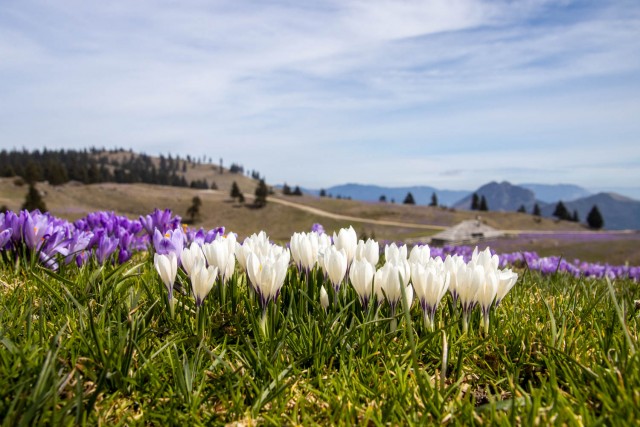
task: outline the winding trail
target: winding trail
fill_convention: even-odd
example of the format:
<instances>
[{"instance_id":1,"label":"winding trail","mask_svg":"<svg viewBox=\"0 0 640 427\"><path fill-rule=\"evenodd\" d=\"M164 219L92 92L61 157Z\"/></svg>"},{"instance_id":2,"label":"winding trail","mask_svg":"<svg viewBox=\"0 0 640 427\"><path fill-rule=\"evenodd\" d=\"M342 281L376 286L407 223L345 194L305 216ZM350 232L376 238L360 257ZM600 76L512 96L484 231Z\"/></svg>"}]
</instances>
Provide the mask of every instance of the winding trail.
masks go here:
<instances>
[{"instance_id":1,"label":"winding trail","mask_svg":"<svg viewBox=\"0 0 640 427\"><path fill-rule=\"evenodd\" d=\"M451 227L446 226L404 222L385 220L378 220L334 213L310 206L293 202L276 197L270 197L269 201L311 213L320 216L333 219L386 226L400 227L439 231L446 230ZM522 234L537 234L542 236L546 235L563 234L588 235L599 234L603 233L621 235L638 233L636 230L607 230L602 232L587 230L542 230L520 229L504 229L500 231L506 235L512 236Z\"/></svg>"},{"instance_id":2,"label":"winding trail","mask_svg":"<svg viewBox=\"0 0 640 427\"><path fill-rule=\"evenodd\" d=\"M444 226L412 223L384 220L378 220L347 215L337 214L309 206L292 202L275 197L270 197L267 201L277 203L314 214L320 216L333 219L386 226L390 226L440 231L449 228Z\"/></svg>"}]
</instances>

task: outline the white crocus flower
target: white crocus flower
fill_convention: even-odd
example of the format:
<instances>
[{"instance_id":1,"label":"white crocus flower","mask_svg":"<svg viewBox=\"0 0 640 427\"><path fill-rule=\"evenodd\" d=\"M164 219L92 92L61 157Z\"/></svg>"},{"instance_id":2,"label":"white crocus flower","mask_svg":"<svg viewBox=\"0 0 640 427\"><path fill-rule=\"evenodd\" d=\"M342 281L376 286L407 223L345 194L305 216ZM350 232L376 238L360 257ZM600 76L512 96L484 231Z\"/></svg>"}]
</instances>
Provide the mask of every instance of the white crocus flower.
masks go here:
<instances>
[{"instance_id":1,"label":"white crocus flower","mask_svg":"<svg viewBox=\"0 0 640 427\"><path fill-rule=\"evenodd\" d=\"M499 259L497 255L492 255L489 246L482 251L478 251L478 247L475 247L472 256L470 263L476 265L480 265L486 270L497 270L499 266Z\"/></svg>"},{"instance_id":2,"label":"white crocus flower","mask_svg":"<svg viewBox=\"0 0 640 427\"><path fill-rule=\"evenodd\" d=\"M462 305L463 317L463 332L467 333L468 327L468 321L470 313L478 301L477 299L479 290L482 283L485 279L485 271L483 267L478 265L472 265L471 263L467 266L459 268L457 274L457 282L459 299Z\"/></svg>"},{"instance_id":3,"label":"white crocus flower","mask_svg":"<svg viewBox=\"0 0 640 427\"><path fill-rule=\"evenodd\" d=\"M414 300L414 291L412 286L408 285L405 289L405 294L406 298L405 301L406 303L405 308L410 311Z\"/></svg>"},{"instance_id":4,"label":"white crocus flower","mask_svg":"<svg viewBox=\"0 0 640 427\"><path fill-rule=\"evenodd\" d=\"M247 270L253 284L259 297L260 304L262 309L262 316L260 326L263 333L266 334L267 309L269 302L276 300L284 283L286 277L290 259L290 251L280 251L277 256L264 256L262 257L252 253L247 260Z\"/></svg>"},{"instance_id":5,"label":"white crocus flower","mask_svg":"<svg viewBox=\"0 0 640 427\"><path fill-rule=\"evenodd\" d=\"M360 299L362 305L365 310L372 295L374 274L375 274L375 269L367 260L363 259L361 260L355 259L352 264L350 269L349 276L352 285L356 291Z\"/></svg>"},{"instance_id":6,"label":"white crocus flower","mask_svg":"<svg viewBox=\"0 0 640 427\"><path fill-rule=\"evenodd\" d=\"M237 259L242 268L246 270L246 262L247 256L251 253L265 253L272 244L271 244L267 235L264 231L261 231L257 234L255 233L245 239L241 245L236 242L235 253Z\"/></svg>"},{"instance_id":7,"label":"white crocus flower","mask_svg":"<svg viewBox=\"0 0 640 427\"><path fill-rule=\"evenodd\" d=\"M201 248L195 241L189 247L182 250L181 256L182 266L187 274L190 277L196 263L200 261L205 262L205 258Z\"/></svg>"},{"instance_id":8,"label":"white crocus flower","mask_svg":"<svg viewBox=\"0 0 640 427\"><path fill-rule=\"evenodd\" d=\"M405 284L409 284L410 281L411 271L409 263L407 259L407 248L405 244L399 247L394 243L392 244L385 246L385 258L386 264L390 264L398 268L400 272L402 281Z\"/></svg>"},{"instance_id":9,"label":"white crocus flower","mask_svg":"<svg viewBox=\"0 0 640 427\"><path fill-rule=\"evenodd\" d=\"M407 261L407 249L406 245L397 246L395 242L385 246L384 250L385 256L385 262L389 262L395 264L399 264L404 261Z\"/></svg>"},{"instance_id":10,"label":"white crocus flower","mask_svg":"<svg viewBox=\"0 0 640 427\"><path fill-rule=\"evenodd\" d=\"M456 255L452 256L448 254L444 262L444 269L449 273L450 277L449 287L449 291L452 295L454 306L455 308L458 298L458 284L460 279L462 279L461 275L463 275L466 270L466 265L462 257Z\"/></svg>"},{"instance_id":11,"label":"white crocus flower","mask_svg":"<svg viewBox=\"0 0 640 427\"><path fill-rule=\"evenodd\" d=\"M382 289L392 310L392 315L395 314L395 309L402 295L402 291L400 286L404 285L403 273L403 269L396 265L387 262L382 269L384 273L382 277Z\"/></svg>"},{"instance_id":12,"label":"white crocus flower","mask_svg":"<svg viewBox=\"0 0 640 427\"><path fill-rule=\"evenodd\" d=\"M218 271L223 285L233 273L235 268L235 256L236 242L235 235L230 233L227 237L218 236L213 242L203 245L202 249L206 258L208 264L218 268Z\"/></svg>"},{"instance_id":13,"label":"white crocus flower","mask_svg":"<svg viewBox=\"0 0 640 427\"><path fill-rule=\"evenodd\" d=\"M440 302L449 287L450 278L450 274L435 262L425 266L419 263L415 263L411 264L412 273L411 274L413 286L422 308L424 317L425 326L430 330L434 330L434 323L435 313Z\"/></svg>"},{"instance_id":14,"label":"white crocus flower","mask_svg":"<svg viewBox=\"0 0 640 427\"><path fill-rule=\"evenodd\" d=\"M518 278L518 274L514 272L510 269L505 269L497 272L498 278L498 290L496 296L496 301L495 306L497 307L506 295L516 283Z\"/></svg>"},{"instance_id":15,"label":"white crocus flower","mask_svg":"<svg viewBox=\"0 0 640 427\"><path fill-rule=\"evenodd\" d=\"M339 250L344 250L347 260L347 265L350 265L354 258L358 242L357 234L351 225L348 229L344 228L339 230L337 235L334 231L333 238L333 243L335 247Z\"/></svg>"},{"instance_id":16,"label":"white crocus flower","mask_svg":"<svg viewBox=\"0 0 640 427\"><path fill-rule=\"evenodd\" d=\"M333 246L331 241L331 237L324 233L319 235L318 240L319 238L318 255L318 265L324 273L326 280L327 276L327 271L325 263L325 259L324 255L328 252L329 248Z\"/></svg>"},{"instance_id":17,"label":"white crocus flower","mask_svg":"<svg viewBox=\"0 0 640 427\"><path fill-rule=\"evenodd\" d=\"M190 277L192 285L192 289L196 304L196 308L202 306L204 300L212 288L218 273L217 267L212 266L206 267L204 257L202 259L198 259L193 267Z\"/></svg>"},{"instance_id":18,"label":"white crocus flower","mask_svg":"<svg viewBox=\"0 0 640 427\"><path fill-rule=\"evenodd\" d=\"M364 260L368 261L371 265L375 267L379 261L380 251L378 242L372 239L367 239L366 241L360 240L357 245L356 250L355 256L355 260Z\"/></svg>"},{"instance_id":19,"label":"white crocus flower","mask_svg":"<svg viewBox=\"0 0 640 427\"><path fill-rule=\"evenodd\" d=\"M314 232L309 233L294 233L290 241L290 248L293 260L300 268L309 271L313 269L318 261L319 243L319 238L318 233Z\"/></svg>"},{"instance_id":20,"label":"white crocus flower","mask_svg":"<svg viewBox=\"0 0 640 427\"><path fill-rule=\"evenodd\" d=\"M245 243L241 244L238 242L236 242L236 247L234 253L237 260L242 270L246 271L246 261L249 254L253 252L251 247L246 243L247 239L245 239Z\"/></svg>"},{"instance_id":21,"label":"white crocus flower","mask_svg":"<svg viewBox=\"0 0 640 427\"><path fill-rule=\"evenodd\" d=\"M328 294L324 286L321 286L320 293L320 302L323 309L327 310L329 306L329 299Z\"/></svg>"},{"instance_id":22,"label":"white crocus flower","mask_svg":"<svg viewBox=\"0 0 640 427\"><path fill-rule=\"evenodd\" d=\"M380 302L383 294L389 304L391 312L391 319L390 328L392 332L396 330L397 326L397 320L395 317L397 306L402 297L402 287L404 287L406 298L406 309L410 309L413 299L413 291L410 285L406 286L403 277L403 267L390 263L386 263L383 267L377 271L374 277L374 289Z\"/></svg>"},{"instance_id":23,"label":"white crocus flower","mask_svg":"<svg viewBox=\"0 0 640 427\"><path fill-rule=\"evenodd\" d=\"M174 313L174 306L175 302L173 298L173 288L177 273L177 258L175 254L171 253L167 255L160 255L156 253L154 255L154 264L156 269L159 274L162 281L168 290L168 299L172 317Z\"/></svg>"},{"instance_id":24,"label":"white crocus flower","mask_svg":"<svg viewBox=\"0 0 640 427\"><path fill-rule=\"evenodd\" d=\"M481 280L477 295L477 300L481 307L483 316L483 322L485 334L488 333L489 327L489 313L496 296L498 288L498 278L496 270L492 269L486 270L485 268L483 280Z\"/></svg>"},{"instance_id":25,"label":"white crocus flower","mask_svg":"<svg viewBox=\"0 0 640 427\"><path fill-rule=\"evenodd\" d=\"M340 284L344 279L347 269L348 262L346 252L342 249L338 250L336 246L331 246L325 253L323 257L324 265L325 270L337 294L338 290L339 292Z\"/></svg>"},{"instance_id":26,"label":"white crocus flower","mask_svg":"<svg viewBox=\"0 0 640 427\"><path fill-rule=\"evenodd\" d=\"M373 287L374 293L376 297L377 304L379 305L384 301L385 297L383 289L383 284L386 278L386 271L384 266L375 272L374 276Z\"/></svg>"},{"instance_id":27,"label":"white crocus flower","mask_svg":"<svg viewBox=\"0 0 640 427\"><path fill-rule=\"evenodd\" d=\"M250 253L247 259L247 267L246 272L250 282L258 294L260 291L260 282L261 278L260 275L262 270L262 266L261 257L254 253Z\"/></svg>"},{"instance_id":28,"label":"white crocus flower","mask_svg":"<svg viewBox=\"0 0 640 427\"><path fill-rule=\"evenodd\" d=\"M173 287L177 273L177 260L176 255L172 253L165 255L160 255L156 253L154 255L154 263L155 267L161 278L168 290L170 295L170 300L172 297L172 293Z\"/></svg>"},{"instance_id":29,"label":"white crocus flower","mask_svg":"<svg viewBox=\"0 0 640 427\"><path fill-rule=\"evenodd\" d=\"M322 253L332 245L331 237L328 235L324 233L318 235L318 249L320 253Z\"/></svg>"},{"instance_id":30,"label":"white crocus flower","mask_svg":"<svg viewBox=\"0 0 640 427\"><path fill-rule=\"evenodd\" d=\"M290 237L289 248L291 253L291 257L293 261L298 267L300 269L302 268L302 264L300 252L301 242L303 233L296 232Z\"/></svg>"},{"instance_id":31,"label":"white crocus flower","mask_svg":"<svg viewBox=\"0 0 640 427\"><path fill-rule=\"evenodd\" d=\"M423 265L423 266L427 264L431 258L430 257L430 249L428 245L415 245L411 250L409 256L409 263L417 263Z\"/></svg>"},{"instance_id":32,"label":"white crocus flower","mask_svg":"<svg viewBox=\"0 0 640 427\"><path fill-rule=\"evenodd\" d=\"M266 312L267 304L272 300L276 299L285 280L290 260L290 251L276 251L270 256L262 257L252 253L248 258L247 263L247 270L251 280L259 296L263 312Z\"/></svg>"}]
</instances>

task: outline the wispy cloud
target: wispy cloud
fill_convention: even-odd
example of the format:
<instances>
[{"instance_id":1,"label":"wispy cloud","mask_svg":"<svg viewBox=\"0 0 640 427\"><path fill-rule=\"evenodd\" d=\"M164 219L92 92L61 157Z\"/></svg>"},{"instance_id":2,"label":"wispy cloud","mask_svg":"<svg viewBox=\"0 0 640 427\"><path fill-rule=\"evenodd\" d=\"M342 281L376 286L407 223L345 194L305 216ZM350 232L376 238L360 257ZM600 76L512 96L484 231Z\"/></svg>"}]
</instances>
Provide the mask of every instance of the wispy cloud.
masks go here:
<instances>
[{"instance_id":1,"label":"wispy cloud","mask_svg":"<svg viewBox=\"0 0 640 427\"><path fill-rule=\"evenodd\" d=\"M624 186L630 179L640 183L640 159L635 148L640 141L640 6L637 2L507 1L438 0L428 1L364 1L354 0L303 2L186 1L182 2L121 1L90 3L74 0L44 2L25 0L0 4L0 142L3 147L39 147L128 146L151 153L183 151L234 160L261 171L273 182L294 181L306 186L325 186L346 181L386 184L425 184L456 188L474 188L493 178L517 181L573 182L587 186ZM602 161L611 167L596 169Z\"/></svg>"}]
</instances>

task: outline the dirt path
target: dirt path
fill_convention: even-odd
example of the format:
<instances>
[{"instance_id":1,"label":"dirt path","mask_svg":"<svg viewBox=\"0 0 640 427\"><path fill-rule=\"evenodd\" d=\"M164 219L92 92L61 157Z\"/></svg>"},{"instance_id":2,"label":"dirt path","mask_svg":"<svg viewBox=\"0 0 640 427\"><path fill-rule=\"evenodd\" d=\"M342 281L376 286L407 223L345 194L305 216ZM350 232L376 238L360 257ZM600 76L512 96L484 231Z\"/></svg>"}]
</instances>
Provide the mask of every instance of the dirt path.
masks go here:
<instances>
[{"instance_id":1,"label":"dirt path","mask_svg":"<svg viewBox=\"0 0 640 427\"><path fill-rule=\"evenodd\" d=\"M276 197L269 197L268 202L276 203L313 214L319 216L332 219L385 226L399 227L441 231L450 228L446 226L413 223L385 220L376 220L367 218L338 214L330 212L310 206L293 202ZM550 235L561 233L564 234L593 234L600 232L588 230L573 230L569 231L555 230L530 230L506 229L501 231L507 235L529 234ZM606 234L624 234L635 233L635 230L606 230ZM254 195L249 195L248 198L252 200Z\"/></svg>"},{"instance_id":2,"label":"dirt path","mask_svg":"<svg viewBox=\"0 0 640 427\"><path fill-rule=\"evenodd\" d=\"M281 204L290 207L301 210L320 216L337 220L351 221L361 223L373 224L377 225L399 227L432 230L444 230L448 228L443 226L402 222L383 220L377 220L333 213L309 206L284 200L275 197L271 197L267 201Z\"/></svg>"}]
</instances>

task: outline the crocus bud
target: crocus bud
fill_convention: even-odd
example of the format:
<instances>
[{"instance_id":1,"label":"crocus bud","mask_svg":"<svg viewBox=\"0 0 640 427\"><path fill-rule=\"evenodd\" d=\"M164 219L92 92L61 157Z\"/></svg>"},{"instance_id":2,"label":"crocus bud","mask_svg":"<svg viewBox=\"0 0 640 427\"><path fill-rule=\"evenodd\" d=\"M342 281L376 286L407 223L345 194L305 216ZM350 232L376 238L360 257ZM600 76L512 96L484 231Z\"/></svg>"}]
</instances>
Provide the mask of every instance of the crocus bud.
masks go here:
<instances>
[{"instance_id":1,"label":"crocus bud","mask_svg":"<svg viewBox=\"0 0 640 427\"><path fill-rule=\"evenodd\" d=\"M325 310L327 310L329 306L329 299L328 294L324 286L322 286L320 290L320 302L322 306Z\"/></svg>"}]
</instances>

